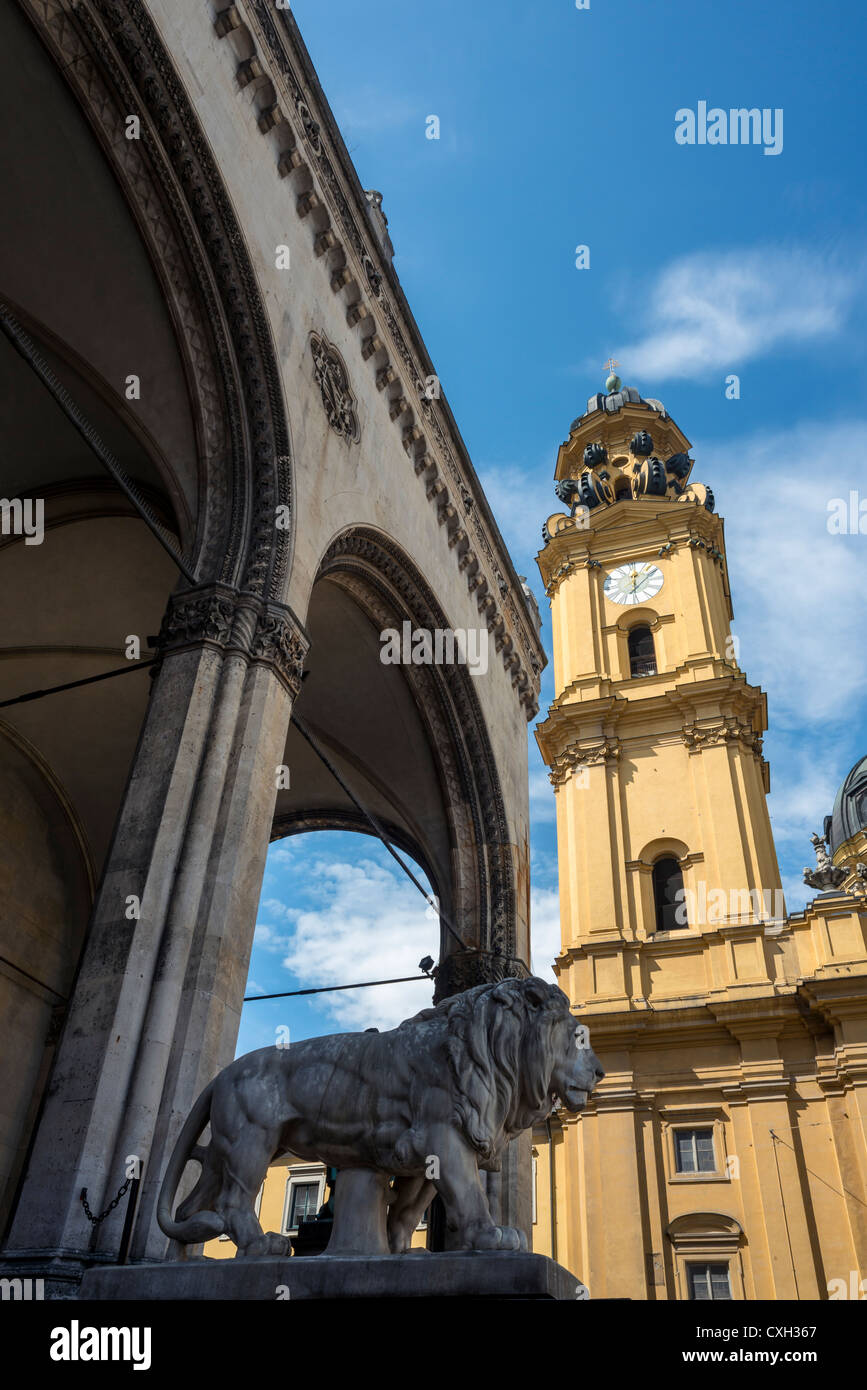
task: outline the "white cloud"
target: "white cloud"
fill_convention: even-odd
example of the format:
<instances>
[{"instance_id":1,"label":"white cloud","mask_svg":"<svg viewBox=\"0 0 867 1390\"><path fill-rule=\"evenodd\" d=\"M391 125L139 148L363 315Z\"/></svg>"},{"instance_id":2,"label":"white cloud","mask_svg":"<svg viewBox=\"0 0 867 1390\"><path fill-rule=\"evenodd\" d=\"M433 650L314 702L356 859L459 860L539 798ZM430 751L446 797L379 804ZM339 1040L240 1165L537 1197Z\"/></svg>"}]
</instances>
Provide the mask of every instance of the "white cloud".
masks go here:
<instances>
[{"instance_id":1,"label":"white cloud","mask_svg":"<svg viewBox=\"0 0 867 1390\"><path fill-rule=\"evenodd\" d=\"M299 842L293 835L285 839L276 847L272 847L269 852L268 864L270 870L274 865L281 866L295 865L297 859L297 852L299 848Z\"/></svg>"},{"instance_id":2,"label":"white cloud","mask_svg":"<svg viewBox=\"0 0 867 1390\"><path fill-rule=\"evenodd\" d=\"M554 889L531 889L531 906L532 970L534 974L553 983L557 982L552 967L553 961L561 950L559 896L558 891Z\"/></svg>"},{"instance_id":3,"label":"white cloud","mask_svg":"<svg viewBox=\"0 0 867 1390\"><path fill-rule=\"evenodd\" d=\"M551 451L543 463L532 469L515 465L483 465L477 469L483 488L490 499L495 518L519 572L525 574L541 610L545 611L547 603L535 557L542 548L542 526L546 519L556 511L565 511L555 496L553 481L557 445L552 445Z\"/></svg>"},{"instance_id":4,"label":"white cloud","mask_svg":"<svg viewBox=\"0 0 867 1390\"><path fill-rule=\"evenodd\" d=\"M273 953L284 950L289 942L289 937L276 931L272 926L262 923L258 923L254 932L254 943L257 948Z\"/></svg>"},{"instance_id":5,"label":"white cloud","mask_svg":"<svg viewBox=\"0 0 867 1390\"><path fill-rule=\"evenodd\" d=\"M529 779L529 800L531 817L534 824L539 824L543 822L554 822L556 818L556 802L554 790L550 782L547 769L541 768L537 770L531 768Z\"/></svg>"},{"instance_id":6,"label":"white cloud","mask_svg":"<svg viewBox=\"0 0 867 1390\"><path fill-rule=\"evenodd\" d=\"M269 915L285 919L289 918L290 914L290 909L279 899L271 897L262 901L260 905L260 910L264 910Z\"/></svg>"},{"instance_id":7,"label":"white cloud","mask_svg":"<svg viewBox=\"0 0 867 1390\"><path fill-rule=\"evenodd\" d=\"M822 339L839 332L863 283L863 268L848 263L845 268L815 250L793 247L771 246L761 249L693 253L674 262L662 271L646 296L648 321L652 326L646 336L617 350L617 357L628 364L630 379L700 378L712 370L730 370L775 349Z\"/></svg>"},{"instance_id":8,"label":"white cloud","mask_svg":"<svg viewBox=\"0 0 867 1390\"><path fill-rule=\"evenodd\" d=\"M439 956L439 927L413 886L368 859L353 864L330 861L313 861L304 872L322 881L323 908L285 910L294 923L284 964L297 978L301 988L418 975L418 961L425 955ZM319 1006L330 1015L341 1029L371 1028L389 1029L431 1003L432 986L413 982L319 996Z\"/></svg>"},{"instance_id":9,"label":"white cloud","mask_svg":"<svg viewBox=\"0 0 867 1390\"><path fill-rule=\"evenodd\" d=\"M807 726L819 721L846 721L867 695L867 645L861 640L867 537L828 534L828 502L862 486L860 461L853 452L853 441L863 438L864 422L856 420L831 424L808 423L779 433L766 433L697 449L695 475L715 487L720 511L725 515L727 549L733 588L734 632L741 640L740 665L769 691L771 727L798 727L803 740Z\"/></svg>"}]
</instances>

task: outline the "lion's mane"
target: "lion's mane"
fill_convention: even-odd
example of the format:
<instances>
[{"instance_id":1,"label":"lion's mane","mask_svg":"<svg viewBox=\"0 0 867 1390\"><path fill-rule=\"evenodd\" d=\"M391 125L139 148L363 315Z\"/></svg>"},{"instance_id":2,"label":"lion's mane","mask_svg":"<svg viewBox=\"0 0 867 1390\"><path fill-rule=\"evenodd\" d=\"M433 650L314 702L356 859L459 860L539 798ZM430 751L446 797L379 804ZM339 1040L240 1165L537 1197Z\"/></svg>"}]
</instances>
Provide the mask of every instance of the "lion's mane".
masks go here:
<instances>
[{"instance_id":1,"label":"lion's mane","mask_svg":"<svg viewBox=\"0 0 867 1390\"><path fill-rule=\"evenodd\" d=\"M550 1080L556 1058L554 1042L555 1025L570 1011L568 998L558 987L533 979L511 979L483 984L456 995L400 1024L403 1029L427 1020L444 1021L447 1029L446 1052L454 1089L455 1121L480 1157L480 1167L496 1170L503 1142L524 1129L547 1110Z\"/></svg>"}]
</instances>

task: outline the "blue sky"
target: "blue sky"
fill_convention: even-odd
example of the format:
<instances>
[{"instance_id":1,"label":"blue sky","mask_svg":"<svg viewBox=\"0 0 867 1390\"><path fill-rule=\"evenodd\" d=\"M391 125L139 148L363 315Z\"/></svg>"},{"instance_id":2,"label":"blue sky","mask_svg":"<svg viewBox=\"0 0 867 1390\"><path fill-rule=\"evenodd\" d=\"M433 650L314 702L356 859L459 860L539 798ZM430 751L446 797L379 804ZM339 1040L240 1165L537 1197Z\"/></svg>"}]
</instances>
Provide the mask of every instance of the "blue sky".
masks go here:
<instances>
[{"instance_id":1,"label":"blue sky","mask_svg":"<svg viewBox=\"0 0 867 1390\"><path fill-rule=\"evenodd\" d=\"M741 665L769 694L772 821L790 910L805 902L801 871L840 780L867 748L867 652L863 616L867 535L830 535L828 501L867 491L863 455L865 362L865 130L862 71L867 9L851 0L718 0L591 0L587 11L566 0L537 4L403 0L295 0L294 12L364 186L380 189L395 250L395 266L517 567L530 578L550 630L535 561L542 521L557 505L551 486L556 449L605 376L602 363L613 353L625 382L662 401L693 443L694 477L711 485L724 518ZM328 833L282 842L270 854L250 979L264 991L412 973L422 954L437 955L435 923L374 840ZM294 1036L391 1022L429 1001L426 985L413 985L245 1006L239 1050L273 1041L275 1025L289 1023ZM530 738L535 964L542 970L558 942L553 794ZM677 144L675 112L707 106L783 109L783 151L766 156L761 146ZM577 245L590 246L590 269L575 269ZM440 140L424 136L429 115L440 117ZM740 377L740 399L726 399L725 380ZM550 668L542 690L542 710L552 696Z\"/></svg>"}]
</instances>

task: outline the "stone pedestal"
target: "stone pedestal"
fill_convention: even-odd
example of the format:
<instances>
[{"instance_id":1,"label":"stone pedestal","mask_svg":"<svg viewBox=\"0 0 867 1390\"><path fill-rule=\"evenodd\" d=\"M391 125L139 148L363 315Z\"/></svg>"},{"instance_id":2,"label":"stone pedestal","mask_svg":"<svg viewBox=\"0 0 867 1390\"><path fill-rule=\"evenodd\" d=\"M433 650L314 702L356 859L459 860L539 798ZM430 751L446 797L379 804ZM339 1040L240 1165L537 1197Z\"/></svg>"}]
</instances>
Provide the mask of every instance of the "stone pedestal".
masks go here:
<instances>
[{"instance_id":1,"label":"stone pedestal","mask_svg":"<svg viewBox=\"0 0 867 1390\"><path fill-rule=\"evenodd\" d=\"M587 1291L569 1272L546 1256L522 1252L419 1252L405 1255L337 1257L272 1257L252 1259L198 1259L168 1263L94 1267L85 1274L78 1298L87 1301L187 1301L192 1300L259 1301L353 1298L427 1298L450 1297L510 1299L586 1299Z\"/></svg>"}]
</instances>

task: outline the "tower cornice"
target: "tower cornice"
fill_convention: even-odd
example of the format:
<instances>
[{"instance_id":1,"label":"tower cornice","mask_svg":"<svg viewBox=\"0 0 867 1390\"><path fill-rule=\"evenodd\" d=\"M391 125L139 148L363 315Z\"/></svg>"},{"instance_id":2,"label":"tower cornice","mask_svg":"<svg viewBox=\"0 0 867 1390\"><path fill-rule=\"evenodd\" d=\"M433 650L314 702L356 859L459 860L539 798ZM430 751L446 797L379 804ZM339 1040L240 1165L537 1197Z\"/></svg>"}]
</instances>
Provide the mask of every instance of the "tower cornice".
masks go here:
<instances>
[{"instance_id":1,"label":"tower cornice","mask_svg":"<svg viewBox=\"0 0 867 1390\"><path fill-rule=\"evenodd\" d=\"M680 681L674 687L630 701L609 681L598 682L601 694L587 698L587 691L575 693L570 686L550 707L548 718L536 726L536 738L544 761L552 770L551 780L557 786L579 767L614 760L628 744L680 740L692 754L723 744L737 744L762 759L762 736L767 728L767 705L764 691L747 683L745 675L717 663L724 671L712 679L692 682ZM679 673L663 673L657 678L645 678L644 686L657 679L670 679ZM616 685L634 688L634 681L623 681Z\"/></svg>"}]
</instances>

